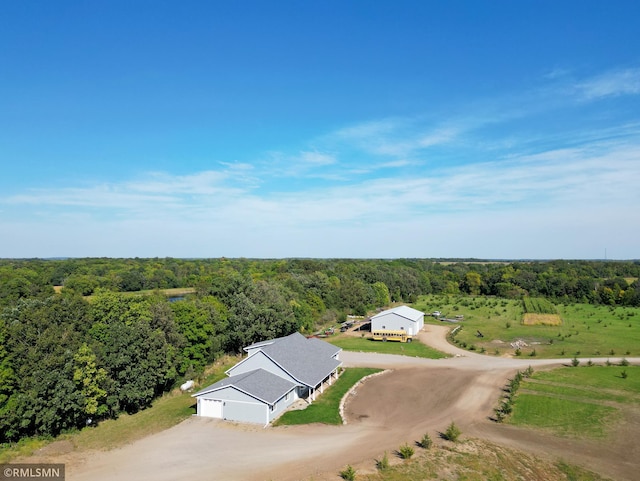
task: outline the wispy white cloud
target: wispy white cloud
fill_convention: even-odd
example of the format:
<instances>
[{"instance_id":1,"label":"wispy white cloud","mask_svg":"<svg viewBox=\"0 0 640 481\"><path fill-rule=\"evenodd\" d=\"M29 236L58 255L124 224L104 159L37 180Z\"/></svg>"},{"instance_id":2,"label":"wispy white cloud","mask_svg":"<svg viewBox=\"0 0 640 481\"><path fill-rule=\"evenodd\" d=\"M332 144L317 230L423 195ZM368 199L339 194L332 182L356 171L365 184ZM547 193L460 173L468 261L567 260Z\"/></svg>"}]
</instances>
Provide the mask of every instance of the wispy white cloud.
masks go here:
<instances>
[{"instance_id":1,"label":"wispy white cloud","mask_svg":"<svg viewBox=\"0 0 640 481\"><path fill-rule=\"evenodd\" d=\"M315 151L304 151L300 153L299 158L302 163L314 166L324 166L334 164L336 163L336 158L332 155Z\"/></svg>"},{"instance_id":2,"label":"wispy white cloud","mask_svg":"<svg viewBox=\"0 0 640 481\"><path fill-rule=\"evenodd\" d=\"M571 72L571 70L566 68L563 68L557 67L550 70L543 74L543 78L549 80L554 80L567 77Z\"/></svg>"},{"instance_id":3,"label":"wispy white cloud","mask_svg":"<svg viewBox=\"0 0 640 481\"><path fill-rule=\"evenodd\" d=\"M369 154L396 157L409 156L423 149L452 142L459 134L462 129L460 125L432 125L432 123L419 118L391 118L373 122L364 122L360 124L355 124L324 136L322 141L330 144L349 145Z\"/></svg>"},{"instance_id":4,"label":"wispy white cloud","mask_svg":"<svg viewBox=\"0 0 640 481\"><path fill-rule=\"evenodd\" d=\"M602 74L577 84L576 88L583 99L590 100L599 99L605 97L640 94L640 68L629 69L613 71Z\"/></svg>"}]
</instances>

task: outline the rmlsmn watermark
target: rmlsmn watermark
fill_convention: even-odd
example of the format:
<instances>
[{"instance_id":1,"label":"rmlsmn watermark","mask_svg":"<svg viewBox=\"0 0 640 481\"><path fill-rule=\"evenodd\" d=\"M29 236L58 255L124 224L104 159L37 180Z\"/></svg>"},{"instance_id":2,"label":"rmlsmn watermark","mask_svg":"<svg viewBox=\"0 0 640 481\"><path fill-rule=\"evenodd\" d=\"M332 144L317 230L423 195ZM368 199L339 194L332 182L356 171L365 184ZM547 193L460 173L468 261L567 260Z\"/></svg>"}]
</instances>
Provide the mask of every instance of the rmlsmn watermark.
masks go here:
<instances>
[{"instance_id":1,"label":"rmlsmn watermark","mask_svg":"<svg viewBox=\"0 0 640 481\"><path fill-rule=\"evenodd\" d=\"M65 481L65 464L0 464L0 481L23 481L37 479L49 481Z\"/></svg>"}]
</instances>

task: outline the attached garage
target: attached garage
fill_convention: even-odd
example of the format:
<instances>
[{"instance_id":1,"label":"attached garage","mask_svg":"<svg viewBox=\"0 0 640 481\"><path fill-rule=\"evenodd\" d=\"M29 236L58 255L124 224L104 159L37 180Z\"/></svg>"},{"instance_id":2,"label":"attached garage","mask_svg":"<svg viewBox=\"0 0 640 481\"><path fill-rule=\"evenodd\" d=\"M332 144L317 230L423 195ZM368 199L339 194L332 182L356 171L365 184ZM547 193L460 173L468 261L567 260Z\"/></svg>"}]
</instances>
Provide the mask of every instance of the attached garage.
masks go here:
<instances>
[{"instance_id":1,"label":"attached garage","mask_svg":"<svg viewBox=\"0 0 640 481\"><path fill-rule=\"evenodd\" d=\"M201 398L197 400L197 410L199 415L207 417L219 418L223 418L223 401L220 399L215 399Z\"/></svg>"},{"instance_id":2,"label":"attached garage","mask_svg":"<svg viewBox=\"0 0 640 481\"><path fill-rule=\"evenodd\" d=\"M298 385L262 369L257 369L250 372L227 378L204 389L193 395L197 400L197 415L233 421L266 425L281 414L290 405L297 399L296 392Z\"/></svg>"}]
</instances>

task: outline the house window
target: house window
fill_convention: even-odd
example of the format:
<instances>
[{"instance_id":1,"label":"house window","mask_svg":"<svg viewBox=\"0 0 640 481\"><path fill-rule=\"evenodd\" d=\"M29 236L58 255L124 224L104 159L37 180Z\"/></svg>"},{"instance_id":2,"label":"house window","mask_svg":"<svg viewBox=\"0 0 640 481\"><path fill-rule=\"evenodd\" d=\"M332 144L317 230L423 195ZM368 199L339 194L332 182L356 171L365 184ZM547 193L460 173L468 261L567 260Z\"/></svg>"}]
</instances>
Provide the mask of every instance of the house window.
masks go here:
<instances>
[{"instance_id":1,"label":"house window","mask_svg":"<svg viewBox=\"0 0 640 481\"><path fill-rule=\"evenodd\" d=\"M288 401L289 401L291 396L291 392L290 392L286 394L285 400Z\"/></svg>"}]
</instances>

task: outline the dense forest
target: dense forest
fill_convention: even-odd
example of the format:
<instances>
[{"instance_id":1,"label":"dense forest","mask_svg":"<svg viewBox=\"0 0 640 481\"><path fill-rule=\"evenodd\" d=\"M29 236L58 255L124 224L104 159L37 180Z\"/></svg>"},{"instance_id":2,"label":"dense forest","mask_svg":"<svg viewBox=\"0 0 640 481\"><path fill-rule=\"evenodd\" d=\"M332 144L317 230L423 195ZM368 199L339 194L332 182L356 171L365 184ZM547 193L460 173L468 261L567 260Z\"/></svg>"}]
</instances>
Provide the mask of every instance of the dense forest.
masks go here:
<instances>
[{"instance_id":1,"label":"dense forest","mask_svg":"<svg viewBox=\"0 0 640 481\"><path fill-rule=\"evenodd\" d=\"M194 377L223 353L238 353L246 344L295 332L311 333L319 326L343 320L347 314L363 315L394 302L413 303L420 294L463 294L518 298L527 295L546 298L554 302L640 306L640 261L600 261L470 262L417 259L386 260L306 259L257 260L251 259L99 259L29 260L0 260L0 442L14 441L30 435L52 435L83 426L88 422L134 412L149 406L153 399L186 378ZM160 289L191 287L194 292L176 301L167 297ZM149 291L143 295L126 294L143 290Z\"/></svg>"}]
</instances>

